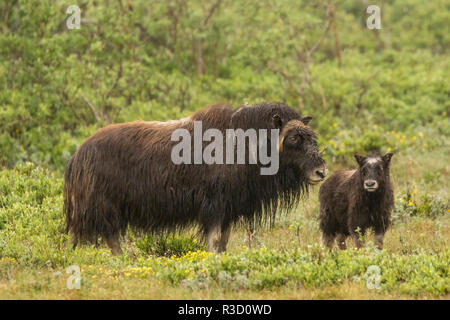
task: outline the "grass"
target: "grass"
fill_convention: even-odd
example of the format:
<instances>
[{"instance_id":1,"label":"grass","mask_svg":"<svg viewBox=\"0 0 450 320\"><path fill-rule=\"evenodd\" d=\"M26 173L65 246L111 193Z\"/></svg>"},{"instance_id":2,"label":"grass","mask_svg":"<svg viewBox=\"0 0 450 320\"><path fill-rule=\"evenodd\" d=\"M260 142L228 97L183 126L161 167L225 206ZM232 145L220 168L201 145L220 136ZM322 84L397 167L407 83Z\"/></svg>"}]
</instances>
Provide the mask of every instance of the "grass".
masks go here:
<instances>
[{"instance_id":1,"label":"grass","mask_svg":"<svg viewBox=\"0 0 450 320\"><path fill-rule=\"evenodd\" d=\"M279 217L273 229L258 229L250 244L244 226L237 225L231 235L227 253L218 255L206 252L203 244L197 242L194 230L188 233L169 237L139 236L129 232L122 243L124 254L118 257L113 256L102 242L98 248L89 245L73 250L68 243L68 236L63 233L62 198L62 179L50 172L27 164L0 173L0 299L450 299L450 279L449 275L450 255L448 244L450 237L448 199L448 166L446 162L448 150L444 148L416 156L407 152L394 155L392 173L395 187L396 207L393 213L394 223L385 240L385 249L381 252L375 249L369 234L366 248L357 251L350 243L348 250L330 252L321 246L317 218L318 210L317 187L293 213ZM68 290L66 268L77 264L81 269L81 290ZM373 264L381 268L380 290L367 288L367 268ZM331 172L340 166L330 162Z\"/></svg>"}]
</instances>

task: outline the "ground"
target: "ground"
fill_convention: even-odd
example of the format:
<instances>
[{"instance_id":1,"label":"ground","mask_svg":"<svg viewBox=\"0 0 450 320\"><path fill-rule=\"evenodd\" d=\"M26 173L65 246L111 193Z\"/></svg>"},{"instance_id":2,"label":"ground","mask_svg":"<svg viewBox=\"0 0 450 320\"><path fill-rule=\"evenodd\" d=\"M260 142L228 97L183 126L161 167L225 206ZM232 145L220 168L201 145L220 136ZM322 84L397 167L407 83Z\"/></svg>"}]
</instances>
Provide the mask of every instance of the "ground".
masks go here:
<instances>
[{"instance_id":1,"label":"ground","mask_svg":"<svg viewBox=\"0 0 450 320\"><path fill-rule=\"evenodd\" d=\"M0 176L0 249L0 298L5 299L449 299L450 278L448 273L450 258L448 243L450 238L448 202L443 200L448 194L447 185L443 183L448 177L448 167L437 152L426 155L396 154L392 161L392 172L396 203L393 218L394 222L385 239L385 249L381 252L374 247L370 234L366 236L367 247L357 251L351 243L348 250L330 252L322 246L317 220L318 208L317 186L289 215L281 215L273 228L258 228L250 244L246 227L238 224L232 232L227 252L220 255L208 253L192 231L173 237L139 236L129 232L122 243L124 254L115 258L103 243L98 246L85 246L72 250L64 231L62 212L62 180L51 173L29 164L2 172ZM66 271L70 265L80 266L80 289L68 289L68 283L72 283ZM373 265L380 267L380 275L367 273L368 267ZM331 163L329 167L333 171L341 166ZM373 287L379 279L379 289Z\"/></svg>"}]
</instances>

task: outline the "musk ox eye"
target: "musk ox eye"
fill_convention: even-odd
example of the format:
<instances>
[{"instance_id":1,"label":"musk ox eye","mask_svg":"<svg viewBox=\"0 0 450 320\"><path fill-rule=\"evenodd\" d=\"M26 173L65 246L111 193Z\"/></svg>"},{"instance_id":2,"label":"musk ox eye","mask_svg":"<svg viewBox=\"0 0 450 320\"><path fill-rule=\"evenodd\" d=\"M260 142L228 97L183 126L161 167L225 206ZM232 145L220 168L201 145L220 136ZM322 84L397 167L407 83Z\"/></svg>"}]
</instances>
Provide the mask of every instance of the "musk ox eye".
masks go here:
<instances>
[{"instance_id":1,"label":"musk ox eye","mask_svg":"<svg viewBox=\"0 0 450 320\"><path fill-rule=\"evenodd\" d=\"M290 136L288 139L288 142L291 144L296 144L300 141L300 137L296 135L292 135L294 136Z\"/></svg>"}]
</instances>

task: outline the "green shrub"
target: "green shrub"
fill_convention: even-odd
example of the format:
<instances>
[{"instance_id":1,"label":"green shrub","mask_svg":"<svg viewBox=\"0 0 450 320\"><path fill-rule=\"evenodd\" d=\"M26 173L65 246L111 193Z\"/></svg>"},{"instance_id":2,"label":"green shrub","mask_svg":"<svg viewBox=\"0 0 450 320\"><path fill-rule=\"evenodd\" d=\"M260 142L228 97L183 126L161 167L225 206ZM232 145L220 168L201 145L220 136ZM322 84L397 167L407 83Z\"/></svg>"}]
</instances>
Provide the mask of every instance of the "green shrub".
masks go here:
<instances>
[{"instance_id":1,"label":"green shrub","mask_svg":"<svg viewBox=\"0 0 450 320\"><path fill-rule=\"evenodd\" d=\"M206 248L200 243L199 243L194 235L188 238L170 234L168 235L147 235L140 240L136 241L136 246L143 252L147 254L155 255L160 256L182 256L191 251L203 250Z\"/></svg>"},{"instance_id":2,"label":"green shrub","mask_svg":"<svg viewBox=\"0 0 450 320\"><path fill-rule=\"evenodd\" d=\"M426 2L410 0L403 4L383 3L383 33L366 29L364 4L351 1L336 1L338 33L341 44L342 65L338 64L334 37L331 31L311 58L309 77L301 97L299 87L304 81L304 67L295 49L311 47L319 38L324 25L326 8L321 4L292 0L274 4L252 0L248 3L226 1L220 5L203 27L202 5L194 1L173 11L175 3L134 0L128 5L103 0L87 3L81 7L83 23L80 30L69 30L65 27L67 3L61 0L53 1L21 0L0 3L0 165L8 167L28 161L62 171L77 147L98 128L110 123L137 120L164 120L182 117L213 103L228 102L236 106L263 101L285 101L299 111L314 117L312 124L325 146L332 139L330 158L343 162L351 153L390 148L398 151L412 146L416 151L444 144L448 135L449 81L446 72L449 68L447 35L444 31L448 16L445 0ZM385 133L393 130L410 138L422 130L432 139L427 146L408 143L393 145ZM204 68L199 69L198 61L203 61Z\"/></svg>"}]
</instances>

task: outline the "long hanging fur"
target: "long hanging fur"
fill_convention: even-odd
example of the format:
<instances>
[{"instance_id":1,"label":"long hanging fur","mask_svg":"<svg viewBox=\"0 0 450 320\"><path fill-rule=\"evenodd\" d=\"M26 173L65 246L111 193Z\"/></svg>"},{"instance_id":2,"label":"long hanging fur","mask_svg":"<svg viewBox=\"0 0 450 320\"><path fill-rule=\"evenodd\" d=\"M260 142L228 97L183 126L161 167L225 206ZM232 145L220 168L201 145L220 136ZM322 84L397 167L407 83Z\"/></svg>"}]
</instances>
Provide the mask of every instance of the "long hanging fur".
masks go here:
<instances>
[{"instance_id":1,"label":"long hanging fur","mask_svg":"<svg viewBox=\"0 0 450 320\"><path fill-rule=\"evenodd\" d=\"M362 162L356 170L338 171L329 177L322 185L319 190L320 210L319 221L320 219L320 228L324 237L325 242L329 241L328 245L332 246L331 242L336 237L340 237L342 241L348 236L359 237L357 230L363 236L368 228L372 228L376 235L384 235L391 223L391 211L394 205L394 199L389 170L389 164L392 154L388 154L383 157L378 154L374 154L367 157L379 159L383 167L383 171L377 172L376 176L379 186L375 192L368 192L364 190L362 174Z\"/></svg>"},{"instance_id":2,"label":"long hanging fur","mask_svg":"<svg viewBox=\"0 0 450 320\"><path fill-rule=\"evenodd\" d=\"M290 209L308 191L306 175L287 165L281 155L279 172L273 176L259 174L260 165L239 165L173 164L171 160L171 149L177 142L171 141L171 133L178 128L184 128L193 134L193 122L200 119L204 130L215 128L221 130L225 138L225 129L234 128L274 129L271 118L275 111L283 123L293 119L300 119L299 115L290 107L277 103L264 103L235 110L225 105L216 105L200 111L185 119L162 122L137 121L129 123L109 125L88 138L69 161L65 174L64 203L67 230L78 241L95 243L100 235L105 238L123 235L128 226L139 232L170 232L198 224L203 235L213 225L229 226L243 216L246 220L259 222L273 219L278 209Z\"/></svg>"}]
</instances>

